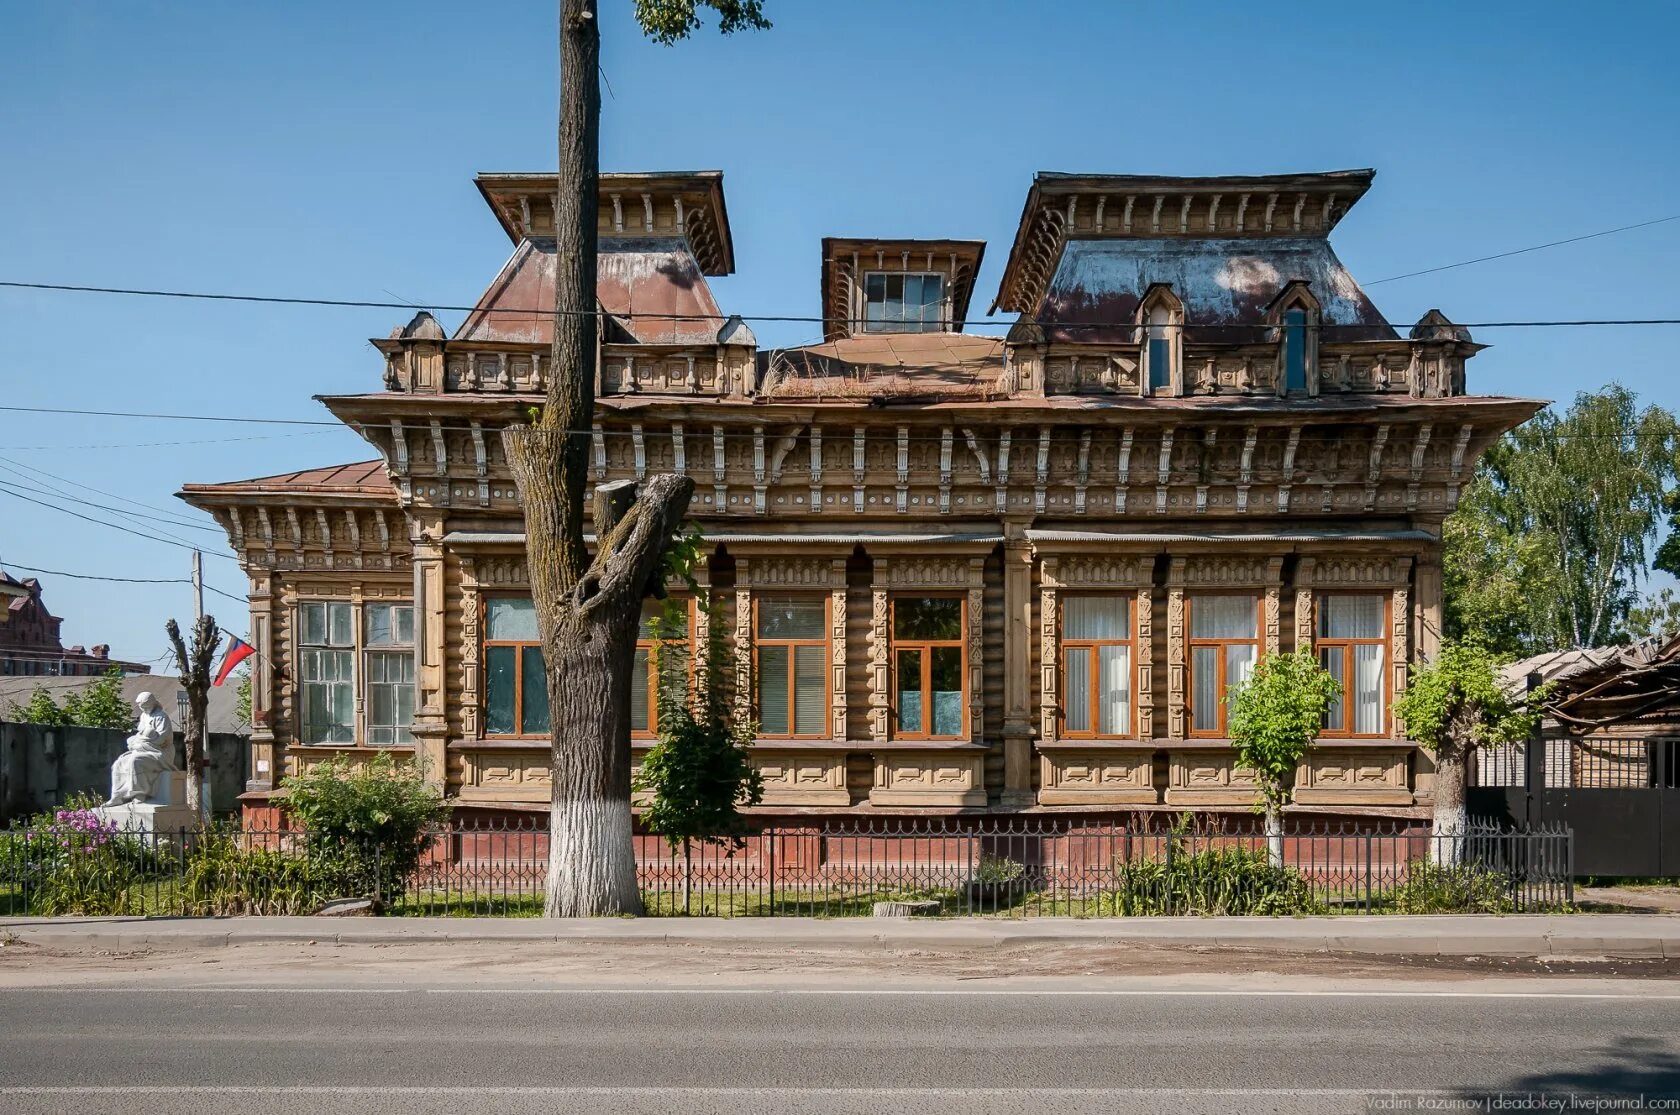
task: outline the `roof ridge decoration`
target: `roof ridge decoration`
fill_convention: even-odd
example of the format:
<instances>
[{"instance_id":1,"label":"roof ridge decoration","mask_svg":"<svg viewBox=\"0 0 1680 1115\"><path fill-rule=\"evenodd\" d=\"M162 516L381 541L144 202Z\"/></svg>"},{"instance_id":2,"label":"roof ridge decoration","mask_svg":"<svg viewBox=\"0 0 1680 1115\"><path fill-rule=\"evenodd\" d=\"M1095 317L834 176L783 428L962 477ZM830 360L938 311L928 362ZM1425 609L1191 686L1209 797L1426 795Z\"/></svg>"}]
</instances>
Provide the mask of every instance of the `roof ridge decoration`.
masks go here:
<instances>
[{"instance_id":1,"label":"roof ridge decoration","mask_svg":"<svg viewBox=\"0 0 1680 1115\"><path fill-rule=\"evenodd\" d=\"M999 290L989 312L1034 313L1042 300L1068 240L1092 238L1324 238L1370 187L1376 171L1360 169L1315 173L1250 176L1171 176L1038 173L1029 191Z\"/></svg>"}]
</instances>

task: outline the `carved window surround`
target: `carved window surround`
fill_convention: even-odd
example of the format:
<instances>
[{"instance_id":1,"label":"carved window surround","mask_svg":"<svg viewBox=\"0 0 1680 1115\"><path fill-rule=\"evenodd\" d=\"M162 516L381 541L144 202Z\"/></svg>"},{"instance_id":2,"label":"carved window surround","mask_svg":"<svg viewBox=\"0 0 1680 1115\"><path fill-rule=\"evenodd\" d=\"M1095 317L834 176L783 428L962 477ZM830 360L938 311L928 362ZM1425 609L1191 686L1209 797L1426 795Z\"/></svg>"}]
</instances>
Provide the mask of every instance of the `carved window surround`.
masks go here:
<instances>
[{"instance_id":1,"label":"carved window surround","mask_svg":"<svg viewBox=\"0 0 1680 1115\"><path fill-rule=\"evenodd\" d=\"M1283 556L1205 554L1174 557L1170 562L1167 582L1168 594L1168 738L1181 741L1187 737L1187 638L1185 601L1187 593L1255 592L1262 596L1262 654L1278 653L1281 648L1280 615Z\"/></svg>"},{"instance_id":2,"label":"carved window surround","mask_svg":"<svg viewBox=\"0 0 1680 1115\"><path fill-rule=\"evenodd\" d=\"M1067 592L1129 592L1133 597L1134 675L1133 733L1140 739L1150 739L1154 731L1152 594L1154 553L1129 555L1075 554L1044 555L1040 561L1041 686L1040 741L1054 741L1058 738L1060 713L1060 596Z\"/></svg>"},{"instance_id":3,"label":"carved window surround","mask_svg":"<svg viewBox=\"0 0 1680 1115\"><path fill-rule=\"evenodd\" d=\"M1387 593L1390 597L1389 617L1390 665L1391 673L1390 702L1405 690L1410 654L1410 583L1414 558L1410 555L1351 555L1347 556L1303 556L1296 565L1296 648L1312 647L1315 635L1315 601L1317 593L1328 591ZM1393 736L1403 736L1403 724L1390 712Z\"/></svg>"},{"instance_id":4,"label":"carved window surround","mask_svg":"<svg viewBox=\"0 0 1680 1115\"><path fill-rule=\"evenodd\" d=\"M736 700L741 707L750 710L754 692L753 677L753 599L756 592L828 594L828 619L830 684L829 715L832 738L838 745L846 741L847 712L846 677L847 555L838 553L826 556L759 556L750 554L736 557L734 656L736 675Z\"/></svg>"},{"instance_id":5,"label":"carved window surround","mask_svg":"<svg viewBox=\"0 0 1680 1115\"><path fill-rule=\"evenodd\" d=\"M300 773L305 767L297 753L338 750L361 751L408 751L414 744L367 745L365 729L365 628L364 603L412 604L410 579L394 580L388 577L337 578L310 577L286 582L279 591L279 604L285 615L288 635L286 671L290 698L284 709L284 728L291 750L291 773ZM352 650L353 744L304 743L300 741L302 709L302 669L301 606L313 603L347 603L351 605L352 644L345 649ZM272 731L283 714L270 709L268 730ZM281 772L270 770L261 774L277 781ZM253 679L253 716L254 720L257 683ZM259 663L259 668L271 674L270 668Z\"/></svg>"},{"instance_id":6,"label":"carved window surround","mask_svg":"<svg viewBox=\"0 0 1680 1115\"><path fill-rule=\"evenodd\" d=\"M889 714L891 700L890 631L890 598L896 593L965 591L969 714L968 740L980 740L984 731L983 607L984 555L965 556L876 553L874 559L870 641L869 725L872 742L880 747L890 745Z\"/></svg>"}]
</instances>

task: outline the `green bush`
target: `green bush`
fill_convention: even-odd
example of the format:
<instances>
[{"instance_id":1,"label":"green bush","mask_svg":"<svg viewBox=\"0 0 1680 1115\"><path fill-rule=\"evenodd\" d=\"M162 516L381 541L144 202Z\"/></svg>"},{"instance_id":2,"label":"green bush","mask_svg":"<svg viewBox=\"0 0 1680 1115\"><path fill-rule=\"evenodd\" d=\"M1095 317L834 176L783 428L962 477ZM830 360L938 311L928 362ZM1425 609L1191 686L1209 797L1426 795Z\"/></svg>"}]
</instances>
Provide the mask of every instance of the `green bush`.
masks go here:
<instances>
[{"instance_id":1,"label":"green bush","mask_svg":"<svg viewBox=\"0 0 1680 1115\"><path fill-rule=\"evenodd\" d=\"M118 832L114 824L100 818L94 811L98 799L85 795L72 798L64 808L31 817L22 829L10 833L8 873L15 886L22 886L30 913L45 916L107 916L139 912L134 888L155 871L156 855L142 838Z\"/></svg>"},{"instance_id":2,"label":"green bush","mask_svg":"<svg viewBox=\"0 0 1680 1115\"><path fill-rule=\"evenodd\" d=\"M1501 873L1476 864L1442 866L1420 860L1409 863L1405 880L1395 889L1395 911L1404 914L1458 913L1477 913L1500 914L1514 912L1516 907L1509 879Z\"/></svg>"},{"instance_id":3,"label":"green bush","mask_svg":"<svg viewBox=\"0 0 1680 1115\"><path fill-rule=\"evenodd\" d=\"M302 856L315 876L335 882L342 888L338 896L369 896L388 902L399 897L419 865L434 826L447 819L449 812L438 791L428 783L417 765L382 753L357 766L339 757L313 765L307 772L284 780L287 812L301 824Z\"/></svg>"},{"instance_id":4,"label":"green bush","mask_svg":"<svg viewBox=\"0 0 1680 1115\"><path fill-rule=\"evenodd\" d=\"M191 847L184 862L181 894L182 914L193 916L314 914L328 899L343 896L356 882L336 858L321 861L299 848L268 847L243 844L236 830L218 829L207 830Z\"/></svg>"},{"instance_id":5,"label":"green bush","mask_svg":"<svg viewBox=\"0 0 1680 1115\"><path fill-rule=\"evenodd\" d=\"M1118 864L1114 912L1123 915L1292 915L1319 912L1320 908L1305 877L1292 868L1270 864L1266 852L1235 845L1185 852L1175 838L1168 843L1168 855L1160 859L1124 860Z\"/></svg>"}]
</instances>

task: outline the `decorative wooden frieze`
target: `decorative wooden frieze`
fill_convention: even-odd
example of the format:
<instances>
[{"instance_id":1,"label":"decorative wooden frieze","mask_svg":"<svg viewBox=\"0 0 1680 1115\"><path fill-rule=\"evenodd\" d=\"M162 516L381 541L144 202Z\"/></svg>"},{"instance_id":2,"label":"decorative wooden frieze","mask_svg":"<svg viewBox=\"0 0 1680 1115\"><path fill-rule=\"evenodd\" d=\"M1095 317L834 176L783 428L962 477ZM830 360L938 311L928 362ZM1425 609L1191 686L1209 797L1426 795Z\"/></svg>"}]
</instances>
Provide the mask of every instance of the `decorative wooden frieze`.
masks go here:
<instances>
[{"instance_id":1,"label":"decorative wooden frieze","mask_svg":"<svg viewBox=\"0 0 1680 1115\"><path fill-rule=\"evenodd\" d=\"M1404 555L1357 555L1353 556L1320 556L1315 559L1308 572L1310 579L1307 583L1319 588L1341 588L1386 587L1405 584L1409 578L1412 557ZM1304 580L1302 573L1298 569L1297 582Z\"/></svg>"},{"instance_id":2,"label":"decorative wooden frieze","mask_svg":"<svg viewBox=\"0 0 1680 1115\"><path fill-rule=\"evenodd\" d=\"M895 510L901 514L908 512L909 446L909 428L901 424L897 430L895 481Z\"/></svg>"},{"instance_id":3,"label":"decorative wooden frieze","mask_svg":"<svg viewBox=\"0 0 1680 1115\"><path fill-rule=\"evenodd\" d=\"M854 513L864 513L866 498L867 459L866 426L856 426L853 433L852 448L852 463L853 485L852 503Z\"/></svg>"},{"instance_id":4,"label":"decorative wooden frieze","mask_svg":"<svg viewBox=\"0 0 1680 1115\"><path fill-rule=\"evenodd\" d=\"M818 513L822 510L823 500L823 449L822 430L820 426L813 425L810 432L808 481L809 485L809 503L808 510L812 513Z\"/></svg>"},{"instance_id":5,"label":"decorative wooden frieze","mask_svg":"<svg viewBox=\"0 0 1680 1115\"><path fill-rule=\"evenodd\" d=\"M712 430L713 464L713 504L718 514L725 513L728 500L727 493L727 460L725 448L724 431L722 425L713 425Z\"/></svg>"},{"instance_id":6,"label":"decorative wooden frieze","mask_svg":"<svg viewBox=\"0 0 1680 1115\"><path fill-rule=\"evenodd\" d=\"M1076 471L1074 489L1074 509L1076 514L1085 515L1089 479L1092 433L1088 427L1080 430L1076 461Z\"/></svg>"},{"instance_id":7,"label":"decorative wooden frieze","mask_svg":"<svg viewBox=\"0 0 1680 1115\"><path fill-rule=\"evenodd\" d=\"M942 428L940 439L939 474L938 509L941 514L949 514L951 509L951 490L953 474L953 429L947 426Z\"/></svg>"},{"instance_id":8,"label":"decorative wooden frieze","mask_svg":"<svg viewBox=\"0 0 1680 1115\"><path fill-rule=\"evenodd\" d=\"M1279 556L1253 555L1201 554L1173 559L1168 582L1190 589L1217 589L1262 588L1280 583L1283 558Z\"/></svg>"},{"instance_id":9,"label":"decorative wooden frieze","mask_svg":"<svg viewBox=\"0 0 1680 1115\"><path fill-rule=\"evenodd\" d=\"M797 558L793 557L754 557L749 561L743 558L737 561L737 582L753 588L829 589L834 575L834 560L824 557ZM844 565L842 561L840 570L842 586L844 583Z\"/></svg>"}]
</instances>

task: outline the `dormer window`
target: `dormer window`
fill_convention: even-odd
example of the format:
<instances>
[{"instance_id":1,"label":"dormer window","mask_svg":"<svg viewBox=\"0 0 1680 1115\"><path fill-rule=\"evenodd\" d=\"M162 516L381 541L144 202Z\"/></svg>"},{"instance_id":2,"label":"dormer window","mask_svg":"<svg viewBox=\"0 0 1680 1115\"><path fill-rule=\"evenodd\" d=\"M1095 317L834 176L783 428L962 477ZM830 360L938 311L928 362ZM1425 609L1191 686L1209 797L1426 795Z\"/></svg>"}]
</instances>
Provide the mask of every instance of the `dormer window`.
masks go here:
<instances>
[{"instance_id":1,"label":"dormer window","mask_svg":"<svg viewBox=\"0 0 1680 1115\"><path fill-rule=\"evenodd\" d=\"M1307 388L1307 311L1299 306L1285 310L1283 317L1283 354L1285 389L1289 393L1305 392Z\"/></svg>"},{"instance_id":2,"label":"dormer window","mask_svg":"<svg viewBox=\"0 0 1680 1115\"><path fill-rule=\"evenodd\" d=\"M1138 381L1141 395L1172 395L1183 393L1182 360L1183 304L1168 284L1158 283L1151 286L1138 306L1136 321L1141 342L1139 355L1140 373Z\"/></svg>"},{"instance_id":3,"label":"dormer window","mask_svg":"<svg viewBox=\"0 0 1680 1115\"><path fill-rule=\"evenodd\" d=\"M1146 361L1148 366L1148 386L1151 391L1171 388L1171 360L1170 313L1164 305L1158 304L1151 311L1149 317Z\"/></svg>"},{"instance_id":4,"label":"dormer window","mask_svg":"<svg viewBox=\"0 0 1680 1115\"><path fill-rule=\"evenodd\" d=\"M863 332L940 332L946 328L944 311L945 277L940 273L917 272L867 272L865 278L865 290Z\"/></svg>"}]
</instances>

